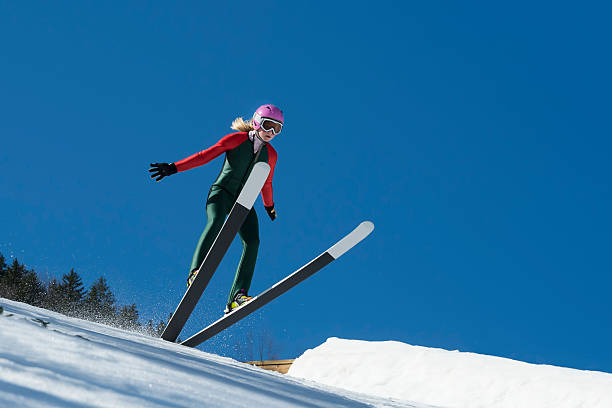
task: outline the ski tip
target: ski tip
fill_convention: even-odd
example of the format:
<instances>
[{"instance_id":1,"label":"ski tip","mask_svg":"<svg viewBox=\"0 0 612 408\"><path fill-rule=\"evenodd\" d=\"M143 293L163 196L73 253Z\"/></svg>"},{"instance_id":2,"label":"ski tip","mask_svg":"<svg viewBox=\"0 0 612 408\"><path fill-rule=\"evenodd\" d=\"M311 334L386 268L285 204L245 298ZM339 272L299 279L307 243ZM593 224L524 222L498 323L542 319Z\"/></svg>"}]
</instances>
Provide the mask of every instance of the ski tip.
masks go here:
<instances>
[{"instance_id":1,"label":"ski tip","mask_svg":"<svg viewBox=\"0 0 612 408\"><path fill-rule=\"evenodd\" d=\"M271 169L268 163L262 162L257 162L254 166L247 180L247 186L252 179L252 183L257 182L254 180L261 180L265 181Z\"/></svg>"},{"instance_id":2,"label":"ski tip","mask_svg":"<svg viewBox=\"0 0 612 408\"><path fill-rule=\"evenodd\" d=\"M370 221L364 221L355 228L354 230L339 241L326 252L335 259L337 259L360 242L368 236L374 229L374 224Z\"/></svg>"},{"instance_id":3,"label":"ski tip","mask_svg":"<svg viewBox=\"0 0 612 408\"><path fill-rule=\"evenodd\" d=\"M245 208L250 209L260 192L270 172L270 165L264 162L257 162L254 166L245 184L236 201Z\"/></svg>"},{"instance_id":4,"label":"ski tip","mask_svg":"<svg viewBox=\"0 0 612 408\"><path fill-rule=\"evenodd\" d=\"M269 172L270 168L269 164L265 162L258 162L254 165L253 170L257 169L266 170Z\"/></svg>"},{"instance_id":5,"label":"ski tip","mask_svg":"<svg viewBox=\"0 0 612 408\"><path fill-rule=\"evenodd\" d=\"M356 228L361 229L365 232L367 231L367 232L366 236L370 234L375 228L375 226L373 222L369 221L364 221Z\"/></svg>"}]
</instances>

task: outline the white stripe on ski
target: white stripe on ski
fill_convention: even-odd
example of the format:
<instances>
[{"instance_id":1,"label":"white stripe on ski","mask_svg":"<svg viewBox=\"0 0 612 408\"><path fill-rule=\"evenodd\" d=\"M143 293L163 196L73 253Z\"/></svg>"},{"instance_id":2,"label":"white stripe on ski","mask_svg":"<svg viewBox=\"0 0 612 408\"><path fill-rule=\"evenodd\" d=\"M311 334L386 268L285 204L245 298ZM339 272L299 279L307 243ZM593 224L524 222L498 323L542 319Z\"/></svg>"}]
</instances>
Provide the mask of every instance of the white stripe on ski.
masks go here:
<instances>
[{"instance_id":1,"label":"white stripe on ski","mask_svg":"<svg viewBox=\"0 0 612 408\"><path fill-rule=\"evenodd\" d=\"M254 166L245 184L236 201L236 202L246 208L251 208L258 196L262 188L256 183L249 183L251 178L257 178L269 174L270 167L267 163L261 162L257 162Z\"/></svg>"},{"instance_id":2,"label":"white stripe on ski","mask_svg":"<svg viewBox=\"0 0 612 408\"><path fill-rule=\"evenodd\" d=\"M337 259L345 253L370 234L374 229L374 224L369 221L364 221L358 226L350 233L334 245L326 251L335 259Z\"/></svg>"}]
</instances>

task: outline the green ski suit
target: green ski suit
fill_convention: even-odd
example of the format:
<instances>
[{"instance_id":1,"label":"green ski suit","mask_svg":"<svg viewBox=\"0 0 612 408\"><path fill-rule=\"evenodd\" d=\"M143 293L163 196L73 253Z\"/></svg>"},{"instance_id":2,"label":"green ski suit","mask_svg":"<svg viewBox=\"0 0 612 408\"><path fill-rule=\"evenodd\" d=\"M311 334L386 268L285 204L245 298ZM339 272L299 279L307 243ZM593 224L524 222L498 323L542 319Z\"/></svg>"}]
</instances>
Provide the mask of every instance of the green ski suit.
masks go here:
<instances>
[{"instance_id":1,"label":"green ski suit","mask_svg":"<svg viewBox=\"0 0 612 408\"><path fill-rule=\"evenodd\" d=\"M272 181L277 154L271 145L256 138L255 132L240 132L227 135L212 147L180 161L175 163L178 171L182 171L205 164L225 152L225 160L221 171L209 192L206 205L207 222L196 247L190 268L190 272L199 268L220 230L255 163L264 161L270 165L271 171L262 190L262 197L266 206L273 206ZM243 247L242 254L228 298L228 303L232 301L237 292L242 289L248 294L254 272L259 246L259 228L257 215L254 207L248 215L239 232ZM260 147L255 151L256 146Z\"/></svg>"}]
</instances>

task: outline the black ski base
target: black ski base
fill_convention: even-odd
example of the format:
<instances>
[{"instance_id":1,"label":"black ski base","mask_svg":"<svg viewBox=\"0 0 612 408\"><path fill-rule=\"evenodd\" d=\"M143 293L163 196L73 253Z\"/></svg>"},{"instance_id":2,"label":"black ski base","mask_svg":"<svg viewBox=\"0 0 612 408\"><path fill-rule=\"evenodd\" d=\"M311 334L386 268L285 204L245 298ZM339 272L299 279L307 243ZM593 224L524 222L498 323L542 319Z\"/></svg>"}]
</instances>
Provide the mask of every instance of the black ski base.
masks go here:
<instances>
[{"instance_id":1,"label":"black ski base","mask_svg":"<svg viewBox=\"0 0 612 408\"><path fill-rule=\"evenodd\" d=\"M306 279L330 263L335 259L329 253L325 252L309 263L254 298L249 302L234 311L229 313L198 333L179 344L191 347L195 347L246 317Z\"/></svg>"}]
</instances>

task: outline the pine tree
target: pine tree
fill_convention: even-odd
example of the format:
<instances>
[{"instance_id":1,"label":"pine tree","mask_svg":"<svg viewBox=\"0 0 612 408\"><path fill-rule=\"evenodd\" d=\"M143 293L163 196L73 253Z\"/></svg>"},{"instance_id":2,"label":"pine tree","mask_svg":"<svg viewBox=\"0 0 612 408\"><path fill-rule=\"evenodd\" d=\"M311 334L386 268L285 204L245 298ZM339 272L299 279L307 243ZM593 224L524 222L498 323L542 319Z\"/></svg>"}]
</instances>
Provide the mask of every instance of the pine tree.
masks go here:
<instances>
[{"instance_id":1,"label":"pine tree","mask_svg":"<svg viewBox=\"0 0 612 408\"><path fill-rule=\"evenodd\" d=\"M24 266L20 264L17 259L14 259L13 264L7 267L2 276L2 281L1 283L3 290L2 296L12 300L18 300L18 288L22 281L26 271Z\"/></svg>"},{"instance_id":2,"label":"pine tree","mask_svg":"<svg viewBox=\"0 0 612 408\"><path fill-rule=\"evenodd\" d=\"M144 329L145 333L152 337L160 337L167 325L167 321L161 320L159 321L157 325L154 325L153 320L149 320L145 326ZM172 315L172 313L171 312L168 319L169 321Z\"/></svg>"},{"instance_id":3,"label":"pine tree","mask_svg":"<svg viewBox=\"0 0 612 408\"><path fill-rule=\"evenodd\" d=\"M17 259L14 260L11 266L7 268L3 256L0 265L1 272L0 277L1 296L14 300L35 305L41 305L43 301L45 293L44 288L34 271L26 269L24 265L19 263Z\"/></svg>"},{"instance_id":4,"label":"pine tree","mask_svg":"<svg viewBox=\"0 0 612 408\"><path fill-rule=\"evenodd\" d=\"M167 322L162 320L160 320L160 321L156 327L156 333L155 331L156 337L161 337L161 336L167 325Z\"/></svg>"},{"instance_id":5,"label":"pine tree","mask_svg":"<svg viewBox=\"0 0 612 408\"><path fill-rule=\"evenodd\" d=\"M62 282L59 286L59 290L63 300L62 305L63 312L69 315L75 315L79 314L80 305L85 296L85 290L80 276L72 268L69 273L63 275Z\"/></svg>"},{"instance_id":6,"label":"pine tree","mask_svg":"<svg viewBox=\"0 0 612 408\"><path fill-rule=\"evenodd\" d=\"M135 303L129 306L123 306L120 311L118 315L118 323L119 327L129 330L135 330L141 326L138 320L139 318L139 314L136 308L136 304Z\"/></svg>"},{"instance_id":7,"label":"pine tree","mask_svg":"<svg viewBox=\"0 0 612 408\"><path fill-rule=\"evenodd\" d=\"M104 277L101 277L92 284L83 302L84 306L84 310L86 317L99 321L100 320L110 324L116 320L115 298L108 285Z\"/></svg>"},{"instance_id":8,"label":"pine tree","mask_svg":"<svg viewBox=\"0 0 612 408\"><path fill-rule=\"evenodd\" d=\"M38 278L37 274L32 270L26 270L17 289L17 295L15 300L35 306L42 306L44 302L44 298L46 294L45 288Z\"/></svg>"},{"instance_id":9,"label":"pine tree","mask_svg":"<svg viewBox=\"0 0 612 408\"><path fill-rule=\"evenodd\" d=\"M9 284L16 286L20 285L23 278L27 271L24 265L19 263L18 259L16 257L13 261L12 265L8 268L6 276Z\"/></svg>"},{"instance_id":10,"label":"pine tree","mask_svg":"<svg viewBox=\"0 0 612 408\"><path fill-rule=\"evenodd\" d=\"M54 278L48 283L47 287L45 301L43 307L50 310L62 313L64 308L64 300L60 285L57 281L58 280Z\"/></svg>"},{"instance_id":11,"label":"pine tree","mask_svg":"<svg viewBox=\"0 0 612 408\"><path fill-rule=\"evenodd\" d=\"M5 257L0 252L0 280L1 282L4 278L7 272L7 269L8 265L6 264Z\"/></svg>"},{"instance_id":12,"label":"pine tree","mask_svg":"<svg viewBox=\"0 0 612 408\"><path fill-rule=\"evenodd\" d=\"M8 298L8 266L6 263L5 258L1 253L0 255L0 297L3 297Z\"/></svg>"},{"instance_id":13,"label":"pine tree","mask_svg":"<svg viewBox=\"0 0 612 408\"><path fill-rule=\"evenodd\" d=\"M150 319L145 326L145 331L149 336L154 337L155 335L155 330L153 325L153 321Z\"/></svg>"}]
</instances>

